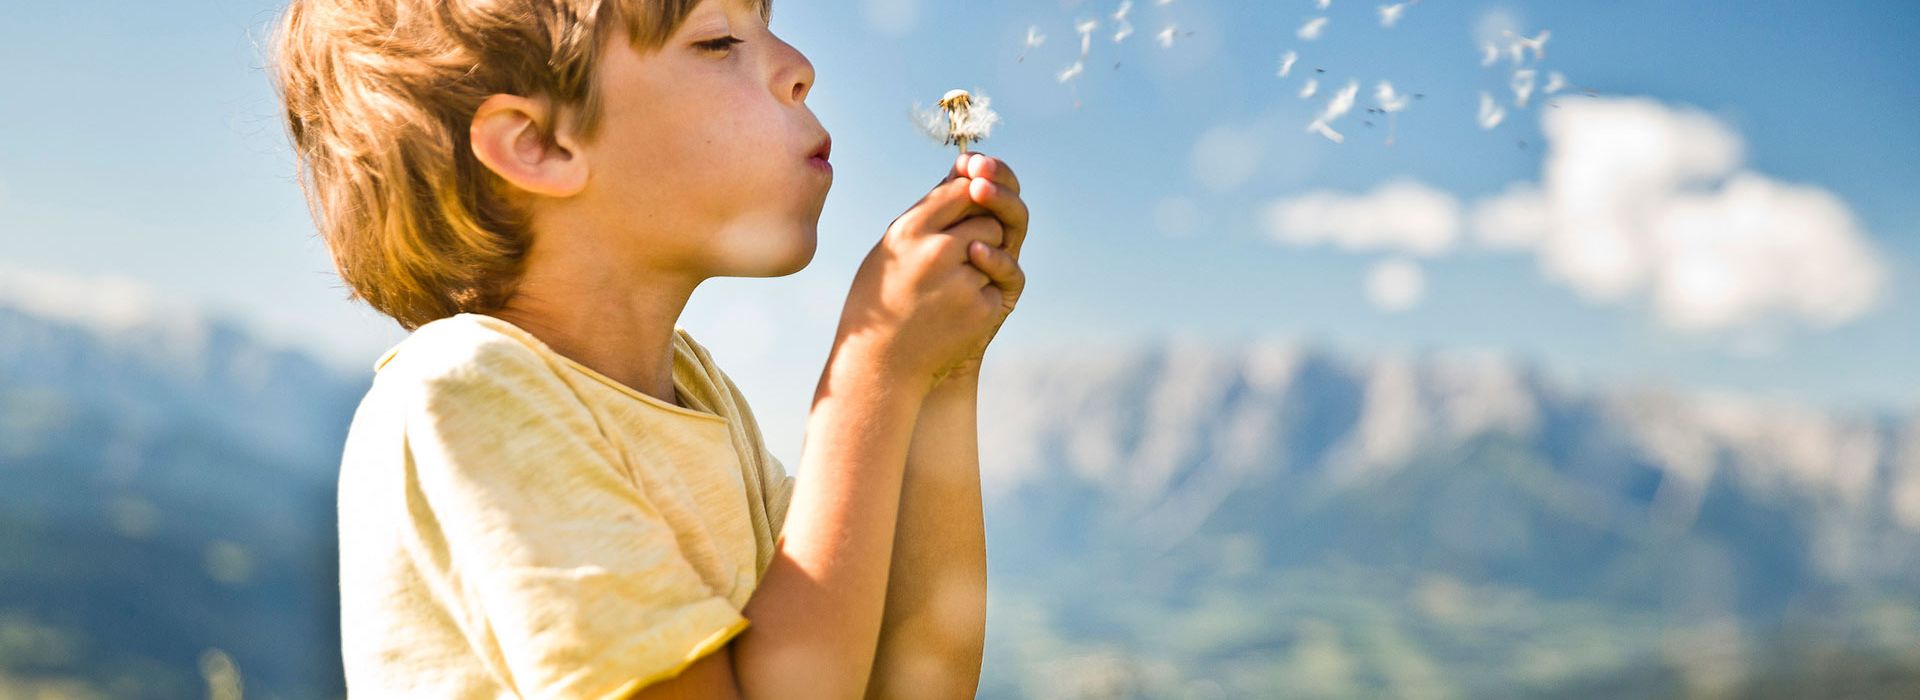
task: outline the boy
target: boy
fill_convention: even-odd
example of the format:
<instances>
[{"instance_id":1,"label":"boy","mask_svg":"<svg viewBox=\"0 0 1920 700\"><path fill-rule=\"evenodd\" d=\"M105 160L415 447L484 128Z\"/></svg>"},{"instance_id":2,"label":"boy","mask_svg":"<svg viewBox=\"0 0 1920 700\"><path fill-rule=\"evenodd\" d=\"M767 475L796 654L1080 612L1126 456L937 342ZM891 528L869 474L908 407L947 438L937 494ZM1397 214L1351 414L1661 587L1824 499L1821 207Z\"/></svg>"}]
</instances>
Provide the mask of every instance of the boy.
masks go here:
<instances>
[{"instance_id":1,"label":"boy","mask_svg":"<svg viewBox=\"0 0 1920 700\"><path fill-rule=\"evenodd\" d=\"M344 446L339 497L343 656L349 692L362 696L736 698L973 697L984 631L985 572L975 419L977 374L983 352L1025 286L1017 261L1028 221L1015 175L994 158L963 154L945 180L893 222L858 270L812 404L798 480L767 452L745 397L676 320L697 284L714 276L775 277L803 269L814 253L818 215L831 182L827 136L803 101L814 79L810 62L768 30L764 0L293 0L275 30L275 74L313 215L351 292L413 332L381 357Z\"/></svg>"}]
</instances>

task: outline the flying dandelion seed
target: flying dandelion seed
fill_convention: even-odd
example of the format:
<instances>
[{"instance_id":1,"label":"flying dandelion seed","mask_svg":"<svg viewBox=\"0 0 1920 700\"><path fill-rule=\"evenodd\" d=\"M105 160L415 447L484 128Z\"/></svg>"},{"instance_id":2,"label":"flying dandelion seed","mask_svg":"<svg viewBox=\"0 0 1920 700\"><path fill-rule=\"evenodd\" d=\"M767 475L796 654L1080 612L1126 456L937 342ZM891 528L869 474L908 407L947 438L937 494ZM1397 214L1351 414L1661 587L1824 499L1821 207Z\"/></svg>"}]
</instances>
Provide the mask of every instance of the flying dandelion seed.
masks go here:
<instances>
[{"instance_id":1,"label":"flying dandelion seed","mask_svg":"<svg viewBox=\"0 0 1920 700\"><path fill-rule=\"evenodd\" d=\"M1353 106L1358 92L1358 81L1350 80L1348 84L1333 95L1318 120L1323 122L1330 123L1349 112Z\"/></svg>"},{"instance_id":2,"label":"flying dandelion seed","mask_svg":"<svg viewBox=\"0 0 1920 700\"><path fill-rule=\"evenodd\" d=\"M1299 95L1300 98L1305 99L1311 98L1317 92L1318 84L1317 79L1309 77Z\"/></svg>"},{"instance_id":3,"label":"flying dandelion seed","mask_svg":"<svg viewBox=\"0 0 1920 700\"><path fill-rule=\"evenodd\" d=\"M1542 90L1543 94L1553 94L1566 87L1567 83L1564 75L1557 71L1549 71L1546 84Z\"/></svg>"},{"instance_id":4,"label":"flying dandelion seed","mask_svg":"<svg viewBox=\"0 0 1920 700\"><path fill-rule=\"evenodd\" d=\"M1377 84L1374 94L1374 98L1381 112L1393 113L1404 110L1411 102L1411 96L1398 94L1389 81L1382 80Z\"/></svg>"},{"instance_id":5,"label":"flying dandelion seed","mask_svg":"<svg viewBox=\"0 0 1920 700\"><path fill-rule=\"evenodd\" d=\"M1316 120L1308 124L1308 131L1320 134L1336 143L1344 143L1344 136L1323 122Z\"/></svg>"},{"instance_id":6,"label":"flying dandelion seed","mask_svg":"<svg viewBox=\"0 0 1920 700\"><path fill-rule=\"evenodd\" d=\"M960 89L948 91L932 108L923 108L916 104L912 110L916 123L928 136L948 145L957 145L962 153L967 152L969 143L983 140L990 135L992 127L999 121L999 116L990 109L990 98L983 94Z\"/></svg>"},{"instance_id":7,"label":"flying dandelion seed","mask_svg":"<svg viewBox=\"0 0 1920 700\"><path fill-rule=\"evenodd\" d=\"M1532 93L1535 85L1536 71L1532 69L1521 69L1514 72L1510 85L1515 95L1515 106L1519 108L1525 108Z\"/></svg>"},{"instance_id":8,"label":"flying dandelion seed","mask_svg":"<svg viewBox=\"0 0 1920 700\"><path fill-rule=\"evenodd\" d=\"M1112 40L1116 43L1122 42L1134 32L1134 28L1126 18L1131 8L1131 0L1123 0L1117 11L1111 17L1121 25L1115 33Z\"/></svg>"},{"instance_id":9,"label":"flying dandelion seed","mask_svg":"<svg viewBox=\"0 0 1920 700\"><path fill-rule=\"evenodd\" d=\"M1520 61L1521 52L1526 49L1530 49L1534 55L1534 61L1538 62L1544 58L1544 47L1550 35L1550 30L1542 29L1535 37L1529 38L1516 35L1510 30L1503 30L1504 35L1515 40L1509 48L1516 63Z\"/></svg>"},{"instance_id":10,"label":"flying dandelion seed","mask_svg":"<svg viewBox=\"0 0 1920 700\"><path fill-rule=\"evenodd\" d=\"M1169 24L1156 35L1156 40L1160 43L1163 48L1171 48L1176 30L1176 26Z\"/></svg>"},{"instance_id":11,"label":"flying dandelion seed","mask_svg":"<svg viewBox=\"0 0 1920 700\"><path fill-rule=\"evenodd\" d=\"M1310 131L1319 133L1338 143L1343 142L1343 138L1331 128L1331 123L1351 110L1358 91L1358 81L1350 80L1348 84L1333 95L1320 115L1306 127Z\"/></svg>"},{"instance_id":12,"label":"flying dandelion seed","mask_svg":"<svg viewBox=\"0 0 1920 700\"><path fill-rule=\"evenodd\" d=\"M1287 77L1297 60L1298 56L1295 51L1289 49L1282 57L1280 66L1277 75L1282 78Z\"/></svg>"},{"instance_id":13,"label":"flying dandelion seed","mask_svg":"<svg viewBox=\"0 0 1920 700\"><path fill-rule=\"evenodd\" d=\"M1488 42L1482 43L1482 58L1480 64L1483 68L1493 65L1499 59L1499 51L1495 44Z\"/></svg>"},{"instance_id":14,"label":"flying dandelion seed","mask_svg":"<svg viewBox=\"0 0 1920 700\"><path fill-rule=\"evenodd\" d=\"M1330 4L1331 0L1315 0L1316 6L1317 9L1324 10L1328 8Z\"/></svg>"},{"instance_id":15,"label":"flying dandelion seed","mask_svg":"<svg viewBox=\"0 0 1920 700\"><path fill-rule=\"evenodd\" d=\"M1505 117L1505 110L1497 105L1489 93L1482 91L1480 95L1480 101L1478 117L1478 124L1485 130L1490 130L1499 124Z\"/></svg>"},{"instance_id":16,"label":"flying dandelion seed","mask_svg":"<svg viewBox=\"0 0 1920 700\"><path fill-rule=\"evenodd\" d=\"M1411 97L1396 93L1390 82L1382 80L1377 84L1374 94L1374 99L1379 106L1378 110L1388 114L1389 128L1389 133L1386 142L1390 147L1395 141L1397 121L1397 112L1404 110L1411 102Z\"/></svg>"},{"instance_id":17,"label":"flying dandelion seed","mask_svg":"<svg viewBox=\"0 0 1920 700\"><path fill-rule=\"evenodd\" d=\"M1098 26L1098 19L1089 19L1076 23L1076 30L1081 36L1081 43L1080 58L1085 59L1088 55L1090 50L1092 33Z\"/></svg>"},{"instance_id":18,"label":"flying dandelion seed","mask_svg":"<svg viewBox=\"0 0 1920 700\"><path fill-rule=\"evenodd\" d=\"M1023 62L1027 52L1034 48L1041 46L1045 42L1046 36L1040 33L1037 25L1029 27L1022 51L1017 62Z\"/></svg>"},{"instance_id":19,"label":"flying dandelion seed","mask_svg":"<svg viewBox=\"0 0 1920 700\"><path fill-rule=\"evenodd\" d=\"M1409 3L1403 2L1390 5L1385 5L1379 6L1378 10L1381 26L1385 28L1392 28L1400 19Z\"/></svg>"},{"instance_id":20,"label":"flying dandelion seed","mask_svg":"<svg viewBox=\"0 0 1920 700\"><path fill-rule=\"evenodd\" d=\"M1058 82L1065 83L1084 73L1084 61L1076 60L1072 65L1060 72L1057 76Z\"/></svg>"},{"instance_id":21,"label":"flying dandelion seed","mask_svg":"<svg viewBox=\"0 0 1920 700\"><path fill-rule=\"evenodd\" d=\"M1307 21L1298 29L1297 34L1298 38L1309 41L1317 39L1322 33L1329 19L1323 16L1314 18Z\"/></svg>"}]
</instances>

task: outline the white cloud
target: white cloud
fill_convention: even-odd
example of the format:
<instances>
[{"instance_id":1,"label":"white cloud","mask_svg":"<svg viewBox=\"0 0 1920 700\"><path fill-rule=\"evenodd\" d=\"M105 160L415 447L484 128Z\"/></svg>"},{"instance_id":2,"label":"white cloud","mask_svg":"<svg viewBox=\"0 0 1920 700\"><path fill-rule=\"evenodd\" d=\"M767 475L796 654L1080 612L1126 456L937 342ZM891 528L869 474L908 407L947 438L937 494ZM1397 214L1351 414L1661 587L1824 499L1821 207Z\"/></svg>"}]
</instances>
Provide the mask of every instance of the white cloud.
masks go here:
<instances>
[{"instance_id":1,"label":"white cloud","mask_svg":"<svg viewBox=\"0 0 1920 700\"><path fill-rule=\"evenodd\" d=\"M1419 266L1404 258L1394 258L1376 264L1368 274L1366 288L1368 299L1375 307L1387 312L1397 312L1407 310L1419 304L1425 293L1424 276Z\"/></svg>"},{"instance_id":2,"label":"white cloud","mask_svg":"<svg viewBox=\"0 0 1920 700\"><path fill-rule=\"evenodd\" d=\"M1369 194L1353 195L1321 190L1270 203L1264 215L1267 232L1273 239L1286 245L1305 246L1330 243L1350 251L1390 251L1427 255L1449 251L1459 237L1462 216L1460 203L1451 195L1413 181L1397 180L1384 183Z\"/></svg>"},{"instance_id":3,"label":"white cloud","mask_svg":"<svg viewBox=\"0 0 1920 700\"><path fill-rule=\"evenodd\" d=\"M1739 168L1745 144L1730 127L1706 114L1645 99L1596 99L1567 102L1542 117L1548 150L1541 185L1518 184L1477 204L1473 216L1478 241L1491 248L1535 250L1544 274L1593 302L1614 303L1645 292L1659 321L1682 330L1729 329L1784 315L1827 327L1861 315L1876 302L1887 274L1843 200L1819 187L1784 184Z\"/></svg>"}]
</instances>

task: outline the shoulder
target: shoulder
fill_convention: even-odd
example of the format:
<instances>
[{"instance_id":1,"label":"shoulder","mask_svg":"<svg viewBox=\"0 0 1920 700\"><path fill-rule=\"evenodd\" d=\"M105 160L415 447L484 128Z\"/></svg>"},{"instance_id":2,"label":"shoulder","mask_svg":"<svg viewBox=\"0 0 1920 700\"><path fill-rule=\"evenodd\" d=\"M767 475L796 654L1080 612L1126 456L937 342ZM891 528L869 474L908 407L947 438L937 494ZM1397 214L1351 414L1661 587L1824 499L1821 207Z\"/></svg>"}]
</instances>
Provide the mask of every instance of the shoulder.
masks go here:
<instances>
[{"instance_id":1,"label":"shoulder","mask_svg":"<svg viewBox=\"0 0 1920 700\"><path fill-rule=\"evenodd\" d=\"M496 392L505 388L533 391L565 388L556 367L548 360L538 340L507 323L483 315L463 313L424 324L385 354L376 366L376 383L433 394L473 392Z\"/></svg>"}]
</instances>

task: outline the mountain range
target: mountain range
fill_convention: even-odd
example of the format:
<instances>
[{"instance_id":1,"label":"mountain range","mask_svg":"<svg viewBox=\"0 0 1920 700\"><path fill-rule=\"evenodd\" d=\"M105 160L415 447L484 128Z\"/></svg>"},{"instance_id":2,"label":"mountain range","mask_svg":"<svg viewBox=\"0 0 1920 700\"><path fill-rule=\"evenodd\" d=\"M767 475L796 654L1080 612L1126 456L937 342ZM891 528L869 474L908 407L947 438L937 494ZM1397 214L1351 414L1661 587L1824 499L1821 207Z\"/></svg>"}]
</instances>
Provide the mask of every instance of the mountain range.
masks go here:
<instances>
[{"instance_id":1,"label":"mountain range","mask_svg":"<svg viewBox=\"0 0 1920 700\"><path fill-rule=\"evenodd\" d=\"M980 424L990 569L989 641L981 698L1687 696L1913 695L1920 688L1920 413L1884 410L1844 413L1734 394L1569 384L1517 360L1489 355L1350 356L1298 341L1219 345L1171 337L1163 342L991 360L983 376ZM189 312L23 301L0 294L0 582L0 695L171 697L201 694L229 662L253 696L291 698L339 696L334 477L345 428L371 376L345 376L295 349L268 347L239 324Z\"/></svg>"}]
</instances>

